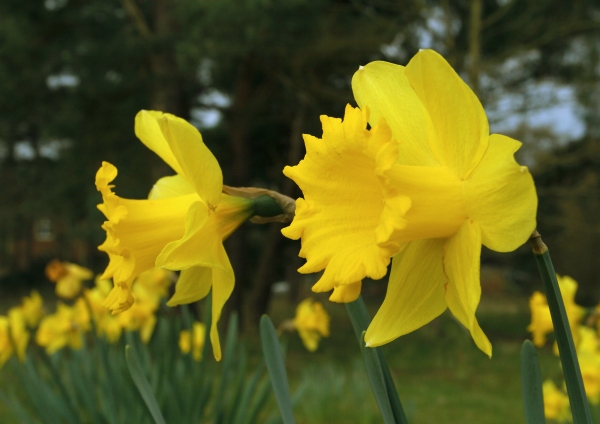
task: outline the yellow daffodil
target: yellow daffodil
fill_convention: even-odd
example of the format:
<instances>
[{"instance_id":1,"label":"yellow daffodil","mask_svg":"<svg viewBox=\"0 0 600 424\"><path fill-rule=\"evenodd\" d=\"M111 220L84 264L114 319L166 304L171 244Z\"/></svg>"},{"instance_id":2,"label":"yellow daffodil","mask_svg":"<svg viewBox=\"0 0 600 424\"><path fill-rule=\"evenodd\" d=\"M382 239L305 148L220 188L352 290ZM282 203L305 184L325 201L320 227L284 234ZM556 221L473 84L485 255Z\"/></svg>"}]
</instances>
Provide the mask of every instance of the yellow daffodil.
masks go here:
<instances>
[{"instance_id":1,"label":"yellow daffodil","mask_svg":"<svg viewBox=\"0 0 600 424\"><path fill-rule=\"evenodd\" d=\"M491 345L474 317L481 293L479 274L481 245L503 252L514 250L526 241L534 229L537 199L532 179L526 167L517 165L513 156L522 143L502 135L490 134L486 115L476 96L441 56L429 49L418 53L406 67L384 62L373 62L359 69L351 81L355 98L362 112L347 107L344 120L322 117L323 139L305 136L307 154L298 166L284 168L284 173L298 183L305 196L298 201L295 221L282 232L290 238L302 238L301 255L308 260L299 272L326 271L312 289L320 292L334 289L332 300L347 302L357 298L363 277L382 278L392 255L394 259L386 297L364 337L368 346L379 346L423 326L449 308L456 318L469 329L476 345L491 356ZM373 129L367 130L367 121Z\"/></svg>"},{"instance_id":2,"label":"yellow daffodil","mask_svg":"<svg viewBox=\"0 0 600 424\"><path fill-rule=\"evenodd\" d=\"M223 194L222 174L218 162L205 145L198 130L184 120L171 115L153 111L141 111L135 118L135 132L139 139L165 161L178 174L160 179L153 188L147 200L133 200L121 198L113 193L111 182L117 175L117 169L105 161L96 176L96 188L102 193L103 203L99 207L107 219L103 226L107 234L106 241L98 248L108 253L110 262L102 278L112 278L115 285L104 304L115 312L123 311L132 306L134 300L131 291L132 282L141 273L156 266L181 271L174 295L169 302L170 306L197 301L205 297L212 288L212 316L211 339L215 356L219 360L221 355L217 326L221 311L234 286L234 274L222 242L242 223L252 215L253 204L251 200Z\"/></svg>"},{"instance_id":3,"label":"yellow daffodil","mask_svg":"<svg viewBox=\"0 0 600 424\"><path fill-rule=\"evenodd\" d=\"M553 325L547 301L546 296L540 292L536 291L532 295L529 302L531 314L531 322L527 328L527 331L531 332L533 337L533 344L536 346L541 347L545 345L546 341L546 335L553 331Z\"/></svg>"},{"instance_id":4,"label":"yellow daffodil","mask_svg":"<svg viewBox=\"0 0 600 424\"><path fill-rule=\"evenodd\" d=\"M535 291L530 299L531 321L526 330L532 333L534 346L542 347L546 342L546 335L554 330L547 301L545 294ZM569 276L562 277L557 274L557 279L572 333L576 343L579 335L578 328L581 320L585 314L585 309L575 303L575 297L577 289L577 282Z\"/></svg>"},{"instance_id":5,"label":"yellow daffodil","mask_svg":"<svg viewBox=\"0 0 600 424\"><path fill-rule=\"evenodd\" d=\"M11 339L16 354L20 361L24 361L25 357L25 352L31 335L27 329L26 319L21 308L16 307L10 309L8 315L8 320L10 325Z\"/></svg>"},{"instance_id":6,"label":"yellow daffodil","mask_svg":"<svg viewBox=\"0 0 600 424\"><path fill-rule=\"evenodd\" d=\"M180 349L183 354L187 354L191 351L195 361L200 361L202 358L202 352L205 340L206 328L204 324L199 322L194 322L193 325L192 330L183 330L180 332L179 345Z\"/></svg>"},{"instance_id":7,"label":"yellow daffodil","mask_svg":"<svg viewBox=\"0 0 600 424\"><path fill-rule=\"evenodd\" d=\"M45 347L48 354L51 354L59 350L68 345L73 349L80 349L83 344L83 335L90 329L90 317L87 306L83 298L78 298L73 306L69 306L59 302L55 313L45 316L41 321L36 334L36 341L38 345Z\"/></svg>"},{"instance_id":8,"label":"yellow daffodil","mask_svg":"<svg viewBox=\"0 0 600 424\"><path fill-rule=\"evenodd\" d=\"M293 325L299 334L305 347L312 352L316 351L321 338L330 336L329 330L330 318L320 302L317 302L310 298L306 298L297 307L295 317L293 321Z\"/></svg>"},{"instance_id":9,"label":"yellow daffodil","mask_svg":"<svg viewBox=\"0 0 600 424\"><path fill-rule=\"evenodd\" d=\"M83 281L91 279L93 275L92 271L84 267L72 263L53 260L46 267L46 275L50 281L56 283L56 294L60 297L66 299L74 299L81 291Z\"/></svg>"},{"instance_id":10,"label":"yellow daffodil","mask_svg":"<svg viewBox=\"0 0 600 424\"><path fill-rule=\"evenodd\" d=\"M39 292L35 290L31 292L30 296L23 297L22 302L20 308L25 320L27 324L30 328L34 328L39 322L45 313L43 303L43 299L39 293Z\"/></svg>"},{"instance_id":11,"label":"yellow daffodil","mask_svg":"<svg viewBox=\"0 0 600 424\"><path fill-rule=\"evenodd\" d=\"M7 316L0 316L0 368L15 354L21 362L25 360L25 352L30 338L30 334L26 327L26 320L20 308L11 308Z\"/></svg>"},{"instance_id":12,"label":"yellow daffodil","mask_svg":"<svg viewBox=\"0 0 600 424\"><path fill-rule=\"evenodd\" d=\"M155 313L159 306L159 298L156 297L155 294L150 292L143 286L137 284L133 286L133 295L135 302L129 309L121 313L117 316L119 324L126 330L131 331L139 331L141 340L145 343L148 343L153 333L157 321Z\"/></svg>"},{"instance_id":13,"label":"yellow daffodil","mask_svg":"<svg viewBox=\"0 0 600 424\"><path fill-rule=\"evenodd\" d=\"M557 387L552 380L545 380L543 384L544 414L546 418L560 422L571 422L572 420L569 405L569 400L567 394L557 388Z\"/></svg>"},{"instance_id":14,"label":"yellow daffodil","mask_svg":"<svg viewBox=\"0 0 600 424\"><path fill-rule=\"evenodd\" d=\"M588 327L581 326L578 330L579 340L577 344L577 354L583 382L588 400L596 406L600 402L600 352L598 352L599 342L598 337L595 331Z\"/></svg>"},{"instance_id":15,"label":"yellow daffodil","mask_svg":"<svg viewBox=\"0 0 600 424\"><path fill-rule=\"evenodd\" d=\"M122 326L119 321L118 316L111 314L109 310L102 305L113 286L111 280L104 280L97 276L94 289L85 290L84 295L92 313L92 318L94 321L98 335L106 338L109 343L116 343L119 339L122 333Z\"/></svg>"},{"instance_id":16,"label":"yellow daffodil","mask_svg":"<svg viewBox=\"0 0 600 424\"><path fill-rule=\"evenodd\" d=\"M135 281L135 285L144 287L146 293L151 296L154 296L158 302L163 298L168 297L169 288L176 279L175 273L162 268L153 268L139 275Z\"/></svg>"},{"instance_id":17,"label":"yellow daffodil","mask_svg":"<svg viewBox=\"0 0 600 424\"><path fill-rule=\"evenodd\" d=\"M0 367L2 367L12 356L14 352L14 348L11 340L10 331L10 326L9 322L8 317L4 316L0 316Z\"/></svg>"}]
</instances>

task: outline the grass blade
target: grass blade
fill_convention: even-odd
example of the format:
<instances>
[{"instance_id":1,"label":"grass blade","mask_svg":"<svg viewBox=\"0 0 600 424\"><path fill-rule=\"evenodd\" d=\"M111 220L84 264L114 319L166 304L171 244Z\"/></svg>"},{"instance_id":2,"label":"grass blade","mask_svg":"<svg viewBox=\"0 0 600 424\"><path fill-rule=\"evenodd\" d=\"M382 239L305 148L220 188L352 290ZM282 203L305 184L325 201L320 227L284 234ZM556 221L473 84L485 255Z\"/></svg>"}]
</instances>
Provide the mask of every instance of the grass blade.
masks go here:
<instances>
[{"instance_id":1,"label":"grass blade","mask_svg":"<svg viewBox=\"0 0 600 424\"><path fill-rule=\"evenodd\" d=\"M125 349L127 363L131 376L156 424L166 424L156 400L152 392L151 386L145 376L134 351L133 351L128 344Z\"/></svg>"},{"instance_id":2,"label":"grass blade","mask_svg":"<svg viewBox=\"0 0 600 424\"><path fill-rule=\"evenodd\" d=\"M525 413L526 424L544 424L545 422L541 372L540 366L535 348L528 339L522 344L521 355L521 377L523 401Z\"/></svg>"},{"instance_id":3,"label":"grass blade","mask_svg":"<svg viewBox=\"0 0 600 424\"><path fill-rule=\"evenodd\" d=\"M260 333L263 352L265 360L275 395L281 414L284 424L293 424L295 421L293 414L292 404L288 381L282 352L275 328L269 316L263 315L260 322Z\"/></svg>"},{"instance_id":4,"label":"grass blade","mask_svg":"<svg viewBox=\"0 0 600 424\"><path fill-rule=\"evenodd\" d=\"M560 355L561 362L570 403L574 424L592 424L592 420L588 403L582 380L581 373L570 328L560 290L557 282L556 275L547 247L543 242L539 233L535 231L530 240L546 294Z\"/></svg>"}]
</instances>

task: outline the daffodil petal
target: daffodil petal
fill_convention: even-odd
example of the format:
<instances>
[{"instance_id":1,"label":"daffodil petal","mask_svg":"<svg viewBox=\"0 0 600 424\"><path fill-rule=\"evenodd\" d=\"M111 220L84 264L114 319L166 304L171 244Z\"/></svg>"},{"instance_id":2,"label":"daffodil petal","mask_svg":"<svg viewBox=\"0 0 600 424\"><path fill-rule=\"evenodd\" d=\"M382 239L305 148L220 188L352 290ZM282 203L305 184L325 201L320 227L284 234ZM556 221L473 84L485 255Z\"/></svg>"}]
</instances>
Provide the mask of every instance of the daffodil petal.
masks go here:
<instances>
[{"instance_id":1,"label":"daffodil petal","mask_svg":"<svg viewBox=\"0 0 600 424\"><path fill-rule=\"evenodd\" d=\"M164 177L160 179L155 183L150 192L148 198L150 200L164 199L169 198L187 195L195 193L194 189L186 179L178 173L177 175Z\"/></svg>"},{"instance_id":2,"label":"daffodil petal","mask_svg":"<svg viewBox=\"0 0 600 424\"><path fill-rule=\"evenodd\" d=\"M458 232L452 237L446 240L444 247L444 270L448 279L446 287L446 301L452 313L471 333L472 337L479 349L491 357L492 349L489 341L481 329L475 316L475 312L479 303L481 294L480 273L481 232L477 224L467 219Z\"/></svg>"},{"instance_id":3,"label":"daffodil petal","mask_svg":"<svg viewBox=\"0 0 600 424\"><path fill-rule=\"evenodd\" d=\"M212 301L212 319L210 333L210 337L213 348L213 352L216 360L219 361L221 358L221 349L217 325L223 308L225 303L229 298L233 290L235 280L234 273L224 248L221 246L219 253L220 262L225 266L222 268L213 268Z\"/></svg>"},{"instance_id":4,"label":"daffodil petal","mask_svg":"<svg viewBox=\"0 0 600 424\"><path fill-rule=\"evenodd\" d=\"M213 277L213 268L195 266L182 270L179 278L175 286L175 293L167 303L168 306L173 306L195 302L205 297L211 289Z\"/></svg>"},{"instance_id":5,"label":"daffodil petal","mask_svg":"<svg viewBox=\"0 0 600 424\"><path fill-rule=\"evenodd\" d=\"M376 61L368 64L357 71L352 78L352 87L355 99L361 109L369 108L370 116L369 121L372 126L378 125L381 118L385 118L392 130L393 138L399 142L399 163L407 165L439 166L439 164L432 152L427 134L427 114L421 101L410 85L403 66L381 61Z\"/></svg>"},{"instance_id":6,"label":"daffodil petal","mask_svg":"<svg viewBox=\"0 0 600 424\"><path fill-rule=\"evenodd\" d=\"M353 284L348 284L335 286L331 295L329 298L330 301L338 303L347 303L352 302L356 300L360 294L361 290L362 282L358 282Z\"/></svg>"},{"instance_id":7,"label":"daffodil petal","mask_svg":"<svg viewBox=\"0 0 600 424\"><path fill-rule=\"evenodd\" d=\"M190 207L187 214L185 224L185 232L182 238L167 244L157 257L155 265L158 267L162 267L173 270L182 270L193 266L216 267L224 267L220 262L218 253L222 245L222 239L218 233L217 223L213 213L209 211L205 204L201 202L195 202Z\"/></svg>"},{"instance_id":8,"label":"daffodil petal","mask_svg":"<svg viewBox=\"0 0 600 424\"><path fill-rule=\"evenodd\" d=\"M489 134L489 126L485 112L477 97L452 68L444 58L433 50L422 50L414 56L406 67L406 76L412 88L427 110L430 118L428 125L431 131L430 136L431 149L439 162L455 171L460 179L465 179L481 159L487 147ZM428 165L423 162L419 165ZM394 99L397 104L399 99Z\"/></svg>"},{"instance_id":9,"label":"daffodil petal","mask_svg":"<svg viewBox=\"0 0 600 424\"><path fill-rule=\"evenodd\" d=\"M156 154L162 159L178 174L182 174L183 172L170 147L162 132L157 120L163 117L163 112L142 110L135 116L135 133L142 143Z\"/></svg>"},{"instance_id":10,"label":"daffodil petal","mask_svg":"<svg viewBox=\"0 0 600 424\"><path fill-rule=\"evenodd\" d=\"M446 310L446 303L444 286L447 280L443 268L443 239L425 239L410 242L392 261L392 269L385 298L383 303L369 326L365 335L365 340L368 346L380 346L425 325Z\"/></svg>"},{"instance_id":11,"label":"daffodil petal","mask_svg":"<svg viewBox=\"0 0 600 424\"><path fill-rule=\"evenodd\" d=\"M163 114L162 118L157 120L163 134L182 169L185 178L194 188L203 201L210 207L216 207L219 203L223 185L223 179L220 167L216 159L204 143L201 135L197 129L185 120L169 114Z\"/></svg>"},{"instance_id":12,"label":"daffodil petal","mask_svg":"<svg viewBox=\"0 0 600 424\"><path fill-rule=\"evenodd\" d=\"M468 206L468 216L481 227L483 244L490 249L501 252L512 251L527 241L536 226L537 197L533 180L527 168L518 164L514 158L514 154L520 147L522 143L502 135L494 134L489 137L489 145L481 161L473 171L470 178L465 183L465 201Z\"/></svg>"}]
</instances>

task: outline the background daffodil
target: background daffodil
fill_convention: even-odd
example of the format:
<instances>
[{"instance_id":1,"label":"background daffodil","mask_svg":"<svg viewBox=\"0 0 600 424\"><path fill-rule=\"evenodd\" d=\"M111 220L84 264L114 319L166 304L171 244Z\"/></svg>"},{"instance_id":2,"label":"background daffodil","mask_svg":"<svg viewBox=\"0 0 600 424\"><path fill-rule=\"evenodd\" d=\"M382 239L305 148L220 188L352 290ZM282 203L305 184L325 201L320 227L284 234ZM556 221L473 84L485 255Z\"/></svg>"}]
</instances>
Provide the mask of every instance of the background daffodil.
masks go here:
<instances>
[{"instance_id":1,"label":"background daffodil","mask_svg":"<svg viewBox=\"0 0 600 424\"><path fill-rule=\"evenodd\" d=\"M175 293L168 303L170 306L197 301L206 296L211 289L213 293L211 339L216 359L222 356L216 327L224 304L233 290L234 275L222 241L252 215L253 205L251 200L223 194L222 172L216 159L205 145L197 129L181 118L155 111L140 111L135 120L135 132L139 139L165 161L178 175L161 178L153 187L147 200L122 199L113 193L110 183L117 175L117 169L105 161L96 176L96 185L103 197L103 204L98 206L108 219L103 226L107 234L106 241L99 248L109 253L110 263L101 278L113 278L115 286L104 304L117 313L132 306L131 284L137 276L155 266L182 271L176 286Z\"/></svg>"},{"instance_id":2,"label":"background daffodil","mask_svg":"<svg viewBox=\"0 0 600 424\"><path fill-rule=\"evenodd\" d=\"M89 269L73 263L63 262L56 260L52 260L46 267L45 272L48 279L56 284L56 289L55 291L58 296L65 299L74 299L81 291L83 281L91 279L93 276L93 272Z\"/></svg>"},{"instance_id":3,"label":"background daffodil","mask_svg":"<svg viewBox=\"0 0 600 424\"><path fill-rule=\"evenodd\" d=\"M368 238L389 248L387 258L395 254L386 298L364 336L368 346L378 346L423 326L449 308L457 319L469 329L476 344L484 352L491 356L491 345L474 317L481 293L479 278L481 245L503 252L514 250L528 239L535 227L537 199L532 179L526 167L517 165L513 156L522 144L502 135L490 134L486 115L476 96L442 57L429 49L418 53L406 67L384 62L374 62L360 68L353 78L352 85L355 97L361 109L370 113L369 122L375 128L390 127L392 141L375 155L376 166L358 166L350 159L367 151L364 144L348 143L357 134L365 134L365 128L358 125L346 125L342 134L346 147L341 149L324 136L321 144L306 137L307 161L312 151L321 156L312 167L301 165L284 172L299 184L305 196L295 220L283 234L293 238L302 237L301 255L307 258L306 272L326 268L324 276L312 289L324 292L337 286L353 284L347 276L380 278L386 272L354 272L369 256L359 243L344 248L353 254L334 262L335 257L323 254L325 243L312 243L312 234L323 232L346 234L347 243L352 243L350 236L366 226L353 227L356 221L369 223ZM355 180L371 181L372 197L363 197L363 191L355 188ZM326 215L329 207L342 198L347 208L337 215ZM325 182L329 186L336 184L336 191L327 192L319 186ZM338 172L330 167L331 162L340 162L339 168L348 171ZM395 212L391 214L381 213L381 204ZM397 202L389 202L385 193L392 193ZM387 263L384 253L378 264Z\"/></svg>"},{"instance_id":4,"label":"background daffodil","mask_svg":"<svg viewBox=\"0 0 600 424\"><path fill-rule=\"evenodd\" d=\"M554 331L554 328L550 314L550 310L547 301L546 296L540 292L536 291L532 295L530 299L531 322L528 326L526 330L532 333L533 341L534 345L541 347L546 344L546 335ZM564 304L568 320L575 343L577 344L579 333L578 329L581 321L585 314L585 309L575 303L575 297L578 286L577 282L569 276L561 276L557 274L557 280Z\"/></svg>"},{"instance_id":5,"label":"background daffodil","mask_svg":"<svg viewBox=\"0 0 600 424\"><path fill-rule=\"evenodd\" d=\"M316 302L311 298L306 298L296 307L296 314L293 320L293 326L298 332L305 347L311 352L316 351L322 337L329 337L330 333L330 318L320 302Z\"/></svg>"}]
</instances>

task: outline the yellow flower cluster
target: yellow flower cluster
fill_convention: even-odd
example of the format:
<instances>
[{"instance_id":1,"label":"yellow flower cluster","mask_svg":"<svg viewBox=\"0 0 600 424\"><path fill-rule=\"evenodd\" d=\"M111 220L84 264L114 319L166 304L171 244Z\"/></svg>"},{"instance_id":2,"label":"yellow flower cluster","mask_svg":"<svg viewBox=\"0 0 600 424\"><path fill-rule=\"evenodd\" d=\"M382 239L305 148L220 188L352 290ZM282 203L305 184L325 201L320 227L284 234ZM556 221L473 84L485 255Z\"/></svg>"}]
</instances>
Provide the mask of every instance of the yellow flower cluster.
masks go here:
<instances>
[{"instance_id":1,"label":"yellow flower cluster","mask_svg":"<svg viewBox=\"0 0 600 424\"><path fill-rule=\"evenodd\" d=\"M135 132L138 138L168 164L177 175L161 178L154 186L145 200L124 199L115 194L111 182L117 177L117 168L104 161L96 176L96 186L102 195L103 203L98 206L107 219L102 226L106 233L106 241L98 248L109 255L109 263L102 278L113 278L114 286L103 304L117 314L133 307L135 295L132 290L133 281L142 273L156 267L181 271L173 297L168 301L169 306L193 302L203 298L212 290L212 321L210 336L215 357L221 359L221 351L217 327L222 308L233 291L234 274L222 241L253 214L254 206L252 200L223 194L223 177L217 160L205 145L198 130L183 119L162 112L140 111L135 118Z\"/></svg>"},{"instance_id":2,"label":"yellow flower cluster","mask_svg":"<svg viewBox=\"0 0 600 424\"><path fill-rule=\"evenodd\" d=\"M316 292L333 291L330 300L348 303L358 298L363 278L380 279L387 273L387 267L393 257L392 269L385 299L365 334L367 346L380 346L425 325L448 308L469 331L478 347L491 356L491 345L478 323L475 314L480 298L480 253L482 245L500 252L513 251L528 239L536 225L537 198L532 178L527 169L515 162L514 155L522 143L502 135L491 134L484 110L476 96L442 57L432 50L421 50L405 67L385 62L373 62L359 69L352 79L353 92L360 109L346 107L344 120L322 116L322 139L305 134L306 156L297 166L284 168L284 173L302 188L304 198L297 200L296 215L291 225L282 231L285 236L303 241L300 254L307 262L298 270L303 273L325 271L313 288Z\"/></svg>"},{"instance_id":3,"label":"yellow flower cluster","mask_svg":"<svg viewBox=\"0 0 600 424\"><path fill-rule=\"evenodd\" d=\"M47 353L51 354L67 346L73 349L80 349L83 345L83 339L84 335L90 328L90 315L84 299L80 297L75 301L74 305L70 306L59 302L55 313L45 316L40 323L36 333L36 340L37 344L45 348Z\"/></svg>"}]
</instances>

